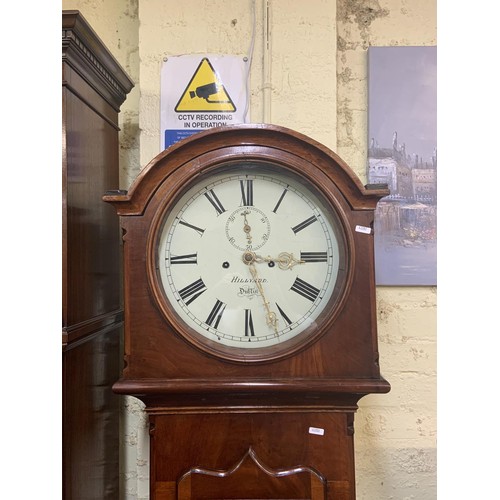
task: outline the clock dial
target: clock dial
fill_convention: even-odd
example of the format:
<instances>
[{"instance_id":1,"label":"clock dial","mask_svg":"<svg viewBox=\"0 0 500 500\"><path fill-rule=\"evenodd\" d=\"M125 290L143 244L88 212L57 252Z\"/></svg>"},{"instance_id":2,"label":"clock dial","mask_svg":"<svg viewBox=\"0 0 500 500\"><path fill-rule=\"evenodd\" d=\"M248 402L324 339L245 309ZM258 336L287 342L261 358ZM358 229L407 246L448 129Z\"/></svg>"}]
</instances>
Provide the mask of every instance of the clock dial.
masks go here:
<instances>
[{"instance_id":1,"label":"clock dial","mask_svg":"<svg viewBox=\"0 0 500 500\"><path fill-rule=\"evenodd\" d=\"M334 306L342 287L338 283L345 274L338 271L346 268L343 234L337 213L329 203L301 177L278 166L248 162L241 162L223 168L191 184L180 198L165 213L158 233L157 258L158 277L165 300L180 321L200 338L229 348L250 350L280 345L300 335L309 335L322 311Z\"/></svg>"}]
</instances>

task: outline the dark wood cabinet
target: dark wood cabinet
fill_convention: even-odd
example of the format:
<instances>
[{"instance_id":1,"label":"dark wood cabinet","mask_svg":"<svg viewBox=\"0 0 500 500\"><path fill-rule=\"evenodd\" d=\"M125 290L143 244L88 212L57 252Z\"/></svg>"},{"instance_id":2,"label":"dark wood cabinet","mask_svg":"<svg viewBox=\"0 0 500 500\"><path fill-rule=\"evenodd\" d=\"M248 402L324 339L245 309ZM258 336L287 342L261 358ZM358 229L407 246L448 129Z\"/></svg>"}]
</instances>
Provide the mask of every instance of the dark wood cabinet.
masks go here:
<instances>
[{"instance_id":1,"label":"dark wood cabinet","mask_svg":"<svg viewBox=\"0 0 500 500\"><path fill-rule=\"evenodd\" d=\"M63 499L118 499L119 420L119 399L110 388L119 377L121 366L120 349L123 320L120 228L112 207L102 202L102 194L110 189L115 189L119 182L118 112L132 86L132 82L81 14L77 11L62 11L62 189L63 216L62 225L62 284L63 450Z\"/></svg>"}]
</instances>

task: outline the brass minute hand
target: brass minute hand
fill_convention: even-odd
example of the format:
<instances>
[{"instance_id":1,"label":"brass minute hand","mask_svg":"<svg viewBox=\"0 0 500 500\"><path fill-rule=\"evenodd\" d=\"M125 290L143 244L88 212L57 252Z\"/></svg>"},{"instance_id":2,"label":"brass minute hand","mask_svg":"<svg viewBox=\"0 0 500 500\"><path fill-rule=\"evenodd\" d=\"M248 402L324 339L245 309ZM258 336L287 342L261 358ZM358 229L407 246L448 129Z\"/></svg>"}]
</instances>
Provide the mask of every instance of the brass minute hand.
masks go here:
<instances>
[{"instance_id":1,"label":"brass minute hand","mask_svg":"<svg viewBox=\"0 0 500 500\"><path fill-rule=\"evenodd\" d=\"M276 259L269 256L263 257L256 255L254 260L258 263L271 262L276 262L279 268L283 270L292 269L296 265L305 263L305 261L300 259L296 259L291 253L285 252L281 252Z\"/></svg>"},{"instance_id":2,"label":"brass minute hand","mask_svg":"<svg viewBox=\"0 0 500 500\"><path fill-rule=\"evenodd\" d=\"M275 313L271 310L269 301L266 298L264 290L259 278L258 273L256 269L254 264L255 260L255 253L247 251L243 255L243 262L248 266L253 279L258 289L263 301L264 307L266 310L266 319L267 325L273 328L277 336L278 334L278 330L277 326L278 322L278 319Z\"/></svg>"}]
</instances>

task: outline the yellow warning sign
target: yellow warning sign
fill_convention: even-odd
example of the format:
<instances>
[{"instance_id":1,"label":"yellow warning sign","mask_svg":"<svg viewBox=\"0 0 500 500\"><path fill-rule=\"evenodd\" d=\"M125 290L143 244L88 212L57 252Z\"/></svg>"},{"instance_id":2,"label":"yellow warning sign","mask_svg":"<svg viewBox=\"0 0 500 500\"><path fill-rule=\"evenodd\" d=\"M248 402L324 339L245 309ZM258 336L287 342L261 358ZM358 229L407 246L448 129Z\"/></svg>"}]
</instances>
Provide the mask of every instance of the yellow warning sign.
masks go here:
<instances>
[{"instance_id":1,"label":"yellow warning sign","mask_svg":"<svg viewBox=\"0 0 500 500\"><path fill-rule=\"evenodd\" d=\"M202 112L206 111L235 112L236 108L234 104L215 71L208 58L203 58L190 81L184 91L175 108L175 112Z\"/></svg>"}]
</instances>

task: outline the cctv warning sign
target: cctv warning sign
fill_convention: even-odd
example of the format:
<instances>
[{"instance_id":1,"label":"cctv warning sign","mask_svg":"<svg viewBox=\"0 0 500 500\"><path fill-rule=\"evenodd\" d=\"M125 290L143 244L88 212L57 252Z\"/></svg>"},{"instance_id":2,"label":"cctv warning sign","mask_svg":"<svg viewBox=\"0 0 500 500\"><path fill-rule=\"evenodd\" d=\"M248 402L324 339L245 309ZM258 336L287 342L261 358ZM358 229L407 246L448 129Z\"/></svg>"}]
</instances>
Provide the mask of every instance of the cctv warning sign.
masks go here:
<instances>
[{"instance_id":1,"label":"cctv warning sign","mask_svg":"<svg viewBox=\"0 0 500 500\"><path fill-rule=\"evenodd\" d=\"M193 134L206 129L238 123L247 123L248 97L247 85L249 68L245 58L238 56L202 55L185 55L165 58L161 73L161 120L162 150Z\"/></svg>"},{"instance_id":2,"label":"cctv warning sign","mask_svg":"<svg viewBox=\"0 0 500 500\"><path fill-rule=\"evenodd\" d=\"M223 83L214 69L208 58L204 57L201 61L192 78L175 108L175 112L201 112L206 111L235 112L236 108Z\"/></svg>"}]
</instances>

